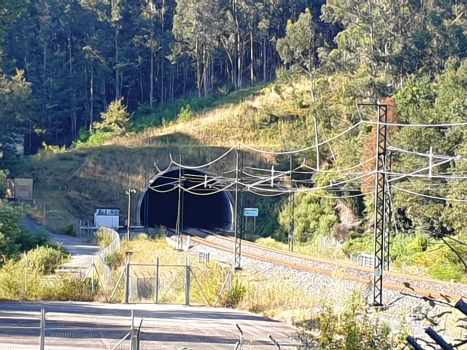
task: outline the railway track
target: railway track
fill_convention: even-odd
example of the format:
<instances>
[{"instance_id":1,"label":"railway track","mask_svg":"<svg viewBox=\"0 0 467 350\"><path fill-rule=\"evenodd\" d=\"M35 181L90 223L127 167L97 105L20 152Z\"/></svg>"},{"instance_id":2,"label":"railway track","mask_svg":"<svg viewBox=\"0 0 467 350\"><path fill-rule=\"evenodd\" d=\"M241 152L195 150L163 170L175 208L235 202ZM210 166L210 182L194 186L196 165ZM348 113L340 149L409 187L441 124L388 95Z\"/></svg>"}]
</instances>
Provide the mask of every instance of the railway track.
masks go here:
<instances>
[{"instance_id":1,"label":"railway track","mask_svg":"<svg viewBox=\"0 0 467 350\"><path fill-rule=\"evenodd\" d=\"M303 254L267 247L248 241L242 240L242 256L277 265L317 274L333 277L339 277L345 280L351 281L371 286L373 270L372 268L362 267L350 262L340 261L334 261L329 259L312 257ZM393 271L385 271L384 287L399 292L405 292L421 296L442 299L447 296L450 300L455 301L465 295L467 295L467 285L457 283L440 281L429 278L401 273ZM194 232L186 233L192 236L192 241L210 248L232 253L233 251L235 242L233 237L228 237L209 232L210 238L203 238L199 236ZM411 288L406 288L405 283L409 283Z\"/></svg>"}]
</instances>

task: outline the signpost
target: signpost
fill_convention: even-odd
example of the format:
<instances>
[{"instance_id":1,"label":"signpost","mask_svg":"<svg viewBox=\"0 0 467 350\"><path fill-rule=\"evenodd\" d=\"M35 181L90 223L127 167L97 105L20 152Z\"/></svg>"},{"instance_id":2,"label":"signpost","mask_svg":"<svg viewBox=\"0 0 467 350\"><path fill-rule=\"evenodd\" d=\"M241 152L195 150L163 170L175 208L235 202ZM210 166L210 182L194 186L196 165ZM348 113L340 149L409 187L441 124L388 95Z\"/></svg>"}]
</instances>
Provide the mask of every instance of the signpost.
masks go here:
<instances>
[{"instance_id":1,"label":"signpost","mask_svg":"<svg viewBox=\"0 0 467 350\"><path fill-rule=\"evenodd\" d=\"M253 234L255 234L256 230L256 217L258 217L259 213L259 209L257 208L244 208L243 215L244 213L244 217L246 217L246 220L248 220L248 217L253 217L254 219L254 223ZM247 223L248 221L245 222L247 227Z\"/></svg>"},{"instance_id":2,"label":"signpost","mask_svg":"<svg viewBox=\"0 0 467 350\"><path fill-rule=\"evenodd\" d=\"M247 217L258 217L259 211L259 209L257 208L244 208L244 216Z\"/></svg>"}]
</instances>

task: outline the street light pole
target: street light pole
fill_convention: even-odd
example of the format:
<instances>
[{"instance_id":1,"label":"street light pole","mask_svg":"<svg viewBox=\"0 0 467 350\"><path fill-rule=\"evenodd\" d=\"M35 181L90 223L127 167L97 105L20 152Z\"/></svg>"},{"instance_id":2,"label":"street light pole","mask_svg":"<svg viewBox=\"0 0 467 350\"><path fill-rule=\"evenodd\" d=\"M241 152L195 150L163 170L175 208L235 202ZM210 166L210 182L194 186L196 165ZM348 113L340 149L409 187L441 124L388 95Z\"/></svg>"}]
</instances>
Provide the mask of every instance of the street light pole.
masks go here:
<instances>
[{"instance_id":1,"label":"street light pole","mask_svg":"<svg viewBox=\"0 0 467 350\"><path fill-rule=\"evenodd\" d=\"M136 193L136 190L129 188L129 190L125 192L128 196L128 214L127 233L127 240L130 240L131 236L131 193Z\"/></svg>"}]
</instances>

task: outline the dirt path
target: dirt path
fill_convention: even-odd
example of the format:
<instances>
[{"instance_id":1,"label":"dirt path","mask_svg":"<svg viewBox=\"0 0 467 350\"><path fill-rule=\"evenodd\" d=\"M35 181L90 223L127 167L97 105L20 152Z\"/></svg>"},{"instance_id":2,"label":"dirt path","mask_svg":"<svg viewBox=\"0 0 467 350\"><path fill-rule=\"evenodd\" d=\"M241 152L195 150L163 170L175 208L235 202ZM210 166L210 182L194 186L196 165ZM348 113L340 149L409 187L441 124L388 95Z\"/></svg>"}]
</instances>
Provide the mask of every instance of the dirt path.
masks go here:
<instances>
[{"instance_id":1,"label":"dirt path","mask_svg":"<svg viewBox=\"0 0 467 350\"><path fill-rule=\"evenodd\" d=\"M28 217L23 220L24 225L25 225L34 232L41 232L44 230L50 235L52 242L59 243L68 250L71 255L71 260L63 265L63 268L72 270L78 272L86 272L92 264L93 259L99 250L98 246L85 242L78 238L70 236L57 234L45 228L41 224Z\"/></svg>"}]
</instances>

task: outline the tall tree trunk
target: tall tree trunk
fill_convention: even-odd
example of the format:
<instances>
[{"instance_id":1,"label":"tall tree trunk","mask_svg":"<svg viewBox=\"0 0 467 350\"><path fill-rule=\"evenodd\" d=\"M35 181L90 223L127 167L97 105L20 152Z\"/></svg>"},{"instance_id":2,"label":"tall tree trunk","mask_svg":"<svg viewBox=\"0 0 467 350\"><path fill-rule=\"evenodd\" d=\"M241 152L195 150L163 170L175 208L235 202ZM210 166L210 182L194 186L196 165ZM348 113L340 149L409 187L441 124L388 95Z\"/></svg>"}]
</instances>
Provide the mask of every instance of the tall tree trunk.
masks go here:
<instances>
[{"instance_id":1,"label":"tall tree trunk","mask_svg":"<svg viewBox=\"0 0 467 350\"><path fill-rule=\"evenodd\" d=\"M198 39L196 38L195 48L196 56L196 65L197 69L196 74L197 81L198 97L201 98L201 79L200 75L201 71L199 54L198 47Z\"/></svg>"},{"instance_id":2,"label":"tall tree trunk","mask_svg":"<svg viewBox=\"0 0 467 350\"><path fill-rule=\"evenodd\" d=\"M145 103L144 102L144 96L143 79L143 73L142 64L140 64L139 69L139 80L140 90L141 104Z\"/></svg>"},{"instance_id":3,"label":"tall tree trunk","mask_svg":"<svg viewBox=\"0 0 467 350\"><path fill-rule=\"evenodd\" d=\"M183 63L183 96L185 96L186 90L186 86L187 74L187 70L186 57L185 60Z\"/></svg>"},{"instance_id":4,"label":"tall tree trunk","mask_svg":"<svg viewBox=\"0 0 467 350\"><path fill-rule=\"evenodd\" d=\"M115 27L115 36L114 40L115 46L115 94L116 98L114 99L118 100L120 99L119 84L119 70L118 65L119 59L118 40L118 29L116 25Z\"/></svg>"},{"instance_id":5,"label":"tall tree trunk","mask_svg":"<svg viewBox=\"0 0 467 350\"><path fill-rule=\"evenodd\" d=\"M263 81L266 82L267 80L267 50L266 46L267 46L266 38L264 38L263 41Z\"/></svg>"},{"instance_id":6,"label":"tall tree trunk","mask_svg":"<svg viewBox=\"0 0 467 350\"><path fill-rule=\"evenodd\" d=\"M254 63L254 40L253 29L250 29L250 79L253 84L255 80Z\"/></svg>"},{"instance_id":7,"label":"tall tree trunk","mask_svg":"<svg viewBox=\"0 0 467 350\"><path fill-rule=\"evenodd\" d=\"M153 107L154 89L154 49L151 45L151 51L150 70L150 92L149 101L150 109L154 108Z\"/></svg>"},{"instance_id":8,"label":"tall tree trunk","mask_svg":"<svg viewBox=\"0 0 467 350\"><path fill-rule=\"evenodd\" d=\"M209 59L209 55L207 54L205 49L203 49L203 82L204 92L204 96L205 98L208 94L209 84L209 74L210 70Z\"/></svg>"},{"instance_id":9,"label":"tall tree trunk","mask_svg":"<svg viewBox=\"0 0 467 350\"><path fill-rule=\"evenodd\" d=\"M91 131L94 120L93 116L94 108L94 73L92 61L91 59L91 70L90 89L90 123L89 130ZM105 87L105 82L104 85Z\"/></svg>"},{"instance_id":10,"label":"tall tree trunk","mask_svg":"<svg viewBox=\"0 0 467 350\"><path fill-rule=\"evenodd\" d=\"M162 3L162 7L161 12L162 10L161 23L161 104L165 103L164 102L164 94L165 90L164 83L164 56L165 58L164 51L164 14L165 0L163 0Z\"/></svg>"}]
</instances>

